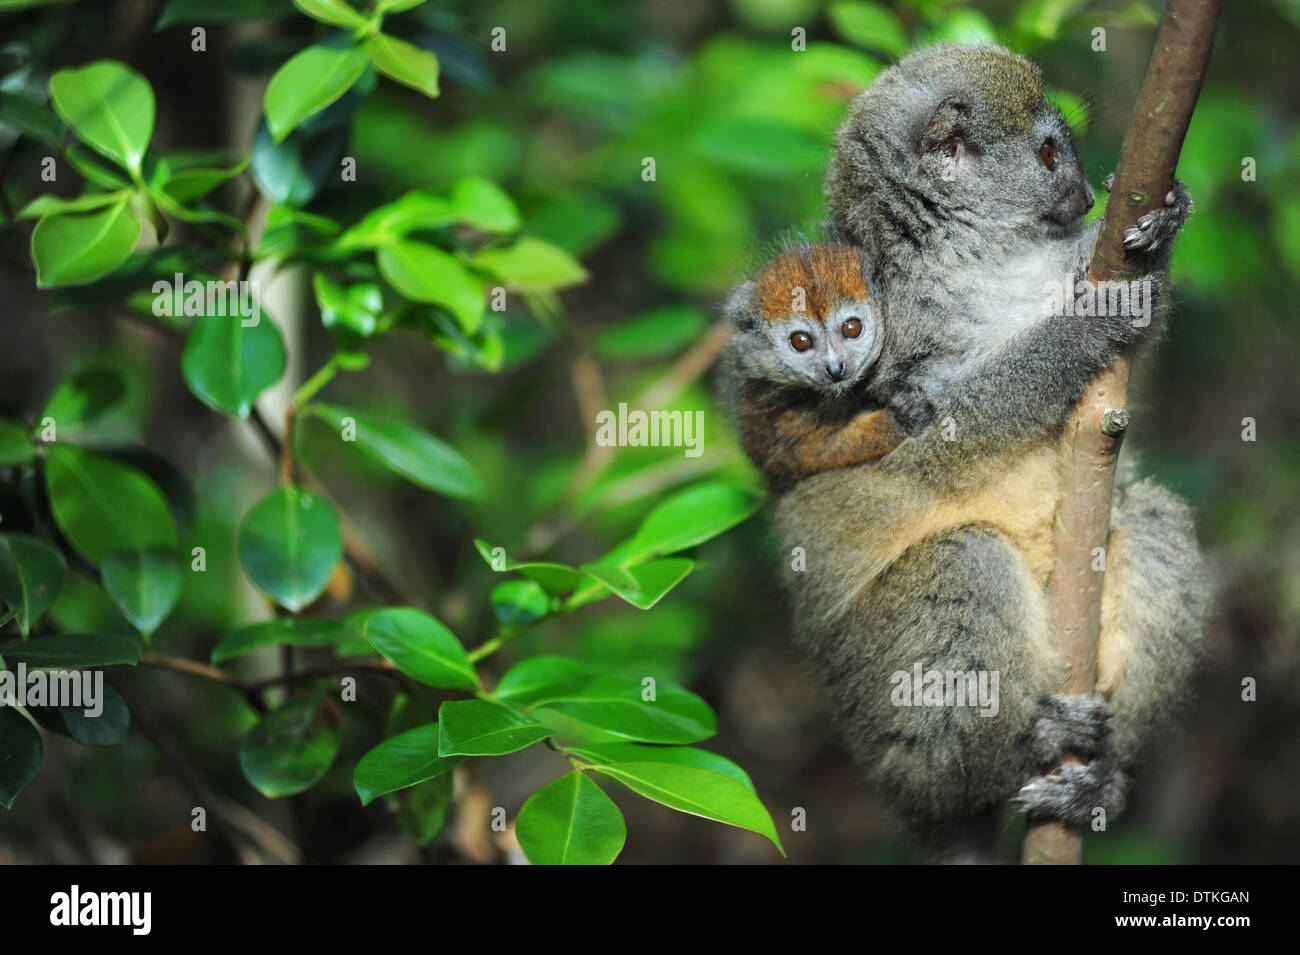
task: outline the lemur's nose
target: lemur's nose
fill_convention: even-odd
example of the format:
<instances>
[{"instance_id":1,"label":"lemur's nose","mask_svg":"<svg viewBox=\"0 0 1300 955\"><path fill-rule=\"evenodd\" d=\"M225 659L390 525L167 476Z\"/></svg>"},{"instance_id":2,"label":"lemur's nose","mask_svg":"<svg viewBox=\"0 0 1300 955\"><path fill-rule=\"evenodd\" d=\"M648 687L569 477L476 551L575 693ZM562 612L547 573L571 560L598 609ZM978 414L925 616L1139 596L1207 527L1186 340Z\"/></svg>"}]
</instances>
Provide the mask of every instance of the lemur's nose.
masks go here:
<instances>
[{"instance_id":1,"label":"lemur's nose","mask_svg":"<svg viewBox=\"0 0 1300 955\"><path fill-rule=\"evenodd\" d=\"M843 377L844 367L842 361L837 358L831 358L827 360L826 369L829 376L832 381L840 381Z\"/></svg>"}]
</instances>

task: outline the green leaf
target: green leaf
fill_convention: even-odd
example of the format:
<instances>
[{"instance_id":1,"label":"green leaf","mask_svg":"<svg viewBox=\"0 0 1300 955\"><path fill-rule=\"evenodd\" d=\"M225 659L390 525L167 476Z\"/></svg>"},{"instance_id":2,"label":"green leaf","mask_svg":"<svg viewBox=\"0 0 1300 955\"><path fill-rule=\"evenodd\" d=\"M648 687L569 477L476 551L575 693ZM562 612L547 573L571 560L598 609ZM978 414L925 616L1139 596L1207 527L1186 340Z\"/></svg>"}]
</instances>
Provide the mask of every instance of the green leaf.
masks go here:
<instances>
[{"instance_id":1,"label":"green leaf","mask_svg":"<svg viewBox=\"0 0 1300 955\"><path fill-rule=\"evenodd\" d=\"M381 33L372 37L366 44L366 52L370 60L380 72L392 79L416 90L431 98L439 95L439 66L437 58L434 54L397 38Z\"/></svg>"},{"instance_id":2,"label":"green leaf","mask_svg":"<svg viewBox=\"0 0 1300 955\"><path fill-rule=\"evenodd\" d=\"M538 791L525 802L520 811L516 826L516 834L525 856L535 865L606 865L612 863L621 852L626 840L626 824L617 806L585 773L573 771Z\"/></svg>"},{"instance_id":3,"label":"green leaf","mask_svg":"<svg viewBox=\"0 0 1300 955\"><path fill-rule=\"evenodd\" d=\"M716 733L716 719L708 704L693 693L663 681L656 684L654 701L642 700L643 687L640 681L632 678L610 675L600 675L555 688L552 692L540 694L528 702L527 710L540 721L547 722L545 709L593 727L624 740L663 743L691 743L710 737Z\"/></svg>"},{"instance_id":4,"label":"green leaf","mask_svg":"<svg viewBox=\"0 0 1300 955\"><path fill-rule=\"evenodd\" d=\"M332 48L316 44L300 52L283 65L270 80L265 97L265 114L268 127L275 142L279 143L306 118L322 110L345 94L361 76L368 64L363 47Z\"/></svg>"},{"instance_id":5,"label":"green leaf","mask_svg":"<svg viewBox=\"0 0 1300 955\"><path fill-rule=\"evenodd\" d=\"M437 228L455 221L451 205L447 199L426 191L416 190L405 194L398 199L375 208L359 222L350 228L337 240L336 247L340 250L380 246L395 241L416 230Z\"/></svg>"},{"instance_id":6,"label":"green leaf","mask_svg":"<svg viewBox=\"0 0 1300 955\"><path fill-rule=\"evenodd\" d=\"M679 764L646 762L642 763L625 763L591 766L592 770L610 776L640 795L679 811L750 830L764 836L784 853L772 819L763 805L752 791L736 780L710 770Z\"/></svg>"},{"instance_id":7,"label":"green leaf","mask_svg":"<svg viewBox=\"0 0 1300 955\"><path fill-rule=\"evenodd\" d=\"M461 499L479 499L485 493L482 481L468 462L456 451L434 436L402 422L371 417L340 407L317 403L309 406L314 413L322 417L346 443L354 443L373 458L398 475L430 491Z\"/></svg>"},{"instance_id":8,"label":"green leaf","mask_svg":"<svg viewBox=\"0 0 1300 955\"><path fill-rule=\"evenodd\" d=\"M675 495L654 509L643 521L633 539L628 557L623 563L629 563L651 555L667 555L695 546L720 534L750 517L762 503L762 498L739 486L723 483L711 482L693 486Z\"/></svg>"},{"instance_id":9,"label":"green leaf","mask_svg":"<svg viewBox=\"0 0 1300 955\"><path fill-rule=\"evenodd\" d=\"M250 578L261 589L290 611L297 612L315 600L324 590L344 550L338 516L331 502L295 485L287 485L263 498L248 512L240 526L238 543L241 560Z\"/></svg>"},{"instance_id":10,"label":"green leaf","mask_svg":"<svg viewBox=\"0 0 1300 955\"><path fill-rule=\"evenodd\" d=\"M756 792L755 786L747 773L733 761L714 753L688 746L661 746L633 743L602 744L567 746L565 751L588 762L600 765L615 765L623 763L667 763L689 766L714 772L732 779L744 786L752 792Z\"/></svg>"},{"instance_id":11,"label":"green leaf","mask_svg":"<svg viewBox=\"0 0 1300 955\"><path fill-rule=\"evenodd\" d=\"M525 236L509 246L484 248L473 257L473 264L524 290L555 289L586 281L587 274L580 264L562 249L540 239Z\"/></svg>"},{"instance_id":12,"label":"green leaf","mask_svg":"<svg viewBox=\"0 0 1300 955\"><path fill-rule=\"evenodd\" d=\"M463 756L438 756L439 726L435 721L389 738L365 754L357 764L354 774L354 785L363 805L367 805L377 797L424 782L447 773L464 760Z\"/></svg>"},{"instance_id":13,"label":"green leaf","mask_svg":"<svg viewBox=\"0 0 1300 955\"><path fill-rule=\"evenodd\" d=\"M53 418L57 431L66 432L91 424L122 401L127 392L126 381L117 369L104 366L90 366L79 371L60 382L41 414L41 418Z\"/></svg>"},{"instance_id":14,"label":"green leaf","mask_svg":"<svg viewBox=\"0 0 1300 955\"><path fill-rule=\"evenodd\" d=\"M24 466L30 464L34 457L34 446L30 430L26 425L0 419L0 466Z\"/></svg>"},{"instance_id":15,"label":"green leaf","mask_svg":"<svg viewBox=\"0 0 1300 955\"><path fill-rule=\"evenodd\" d=\"M879 4L866 2L862 0L845 0L831 3L828 10L830 22L838 34L856 45L882 52L893 57L898 57L905 53L909 46L907 36L898 20L891 11Z\"/></svg>"},{"instance_id":16,"label":"green leaf","mask_svg":"<svg viewBox=\"0 0 1300 955\"><path fill-rule=\"evenodd\" d=\"M245 626L227 633L211 651L211 663L217 664L268 646L283 645L302 647L316 647L333 645L351 636L351 631L340 621L317 617L282 617Z\"/></svg>"},{"instance_id":17,"label":"green leaf","mask_svg":"<svg viewBox=\"0 0 1300 955\"><path fill-rule=\"evenodd\" d=\"M376 7L377 11L388 13L394 13L408 10L421 5L427 0L378 0Z\"/></svg>"},{"instance_id":18,"label":"green leaf","mask_svg":"<svg viewBox=\"0 0 1300 955\"><path fill-rule=\"evenodd\" d=\"M335 26L351 29L363 26L367 20L357 11L342 0L293 0L294 6L311 17L321 22Z\"/></svg>"},{"instance_id":19,"label":"green leaf","mask_svg":"<svg viewBox=\"0 0 1300 955\"><path fill-rule=\"evenodd\" d=\"M472 334L480 327L485 306L483 287L456 257L437 247L409 240L399 240L384 246L378 250L377 262L382 275L400 294L413 301L445 306L454 314L466 332Z\"/></svg>"},{"instance_id":20,"label":"green leaf","mask_svg":"<svg viewBox=\"0 0 1300 955\"><path fill-rule=\"evenodd\" d=\"M58 116L44 105L20 93L11 91L0 91L0 122L12 126L24 134L49 146L57 148L61 142L64 134L64 126Z\"/></svg>"},{"instance_id":21,"label":"green leaf","mask_svg":"<svg viewBox=\"0 0 1300 955\"><path fill-rule=\"evenodd\" d=\"M0 807L11 808L16 797L37 776L43 757L43 748L39 733L29 720L15 707L0 705L0 754L4 754L0 761Z\"/></svg>"},{"instance_id":22,"label":"green leaf","mask_svg":"<svg viewBox=\"0 0 1300 955\"><path fill-rule=\"evenodd\" d=\"M542 655L525 660L510 669L502 678L492 695L495 699L517 706L525 706L534 700L556 695L559 691L588 679L588 674L582 665L571 659L565 657Z\"/></svg>"},{"instance_id":23,"label":"green leaf","mask_svg":"<svg viewBox=\"0 0 1300 955\"><path fill-rule=\"evenodd\" d=\"M20 645L6 648L6 662L11 669L22 661L29 669L38 668L63 669L94 668L117 665L136 665L140 652L140 645L135 638L114 634L63 634L34 638Z\"/></svg>"},{"instance_id":24,"label":"green leaf","mask_svg":"<svg viewBox=\"0 0 1300 955\"><path fill-rule=\"evenodd\" d=\"M426 847L437 837L444 827L452 804L453 790L453 776L449 772L410 788L398 795L385 797L385 803L402 829L407 833L418 847Z\"/></svg>"},{"instance_id":25,"label":"green leaf","mask_svg":"<svg viewBox=\"0 0 1300 955\"><path fill-rule=\"evenodd\" d=\"M240 764L245 775L256 789L270 799L296 794L309 788L322 778L333 763L339 744L337 717L330 705L318 695L288 703L264 716L246 735L240 749Z\"/></svg>"},{"instance_id":26,"label":"green leaf","mask_svg":"<svg viewBox=\"0 0 1300 955\"><path fill-rule=\"evenodd\" d=\"M376 283L364 282L351 284L346 287L340 285L320 271L313 276L313 287L317 303L321 312L322 323L342 345L353 347L372 336L377 329L379 317L384 309L381 289Z\"/></svg>"},{"instance_id":27,"label":"green leaf","mask_svg":"<svg viewBox=\"0 0 1300 955\"><path fill-rule=\"evenodd\" d=\"M76 213L94 210L123 201L130 194L126 189L108 192L88 193L69 199L50 194L38 196L21 209L17 214L17 219L38 218L54 214Z\"/></svg>"},{"instance_id":28,"label":"green leaf","mask_svg":"<svg viewBox=\"0 0 1300 955\"><path fill-rule=\"evenodd\" d=\"M99 704L102 712L95 716L87 716L85 706L36 707L29 705L28 710L33 719L45 729L67 737L83 745L96 746L112 746L124 741L130 725L130 714L124 699L111 687L103 684Z\"/></svg>"},{"instance_id":29,"label":"green leaf","mask_svg":"<svg viewBox=\"0 0 1300 955\"><path fill-rule=\"evenodd\" d=\"M137 470L89 451L66 445L55 445L48 448L46 460L46 479L51 508L58 524L71 541L93 561L98 562L113 551L161 546L174 549L177 541L175 526L165 498L154 483Z\"/></svg>"},{"instance_id":30,"label":"green leaf","mask_svg":"<svg viewBox=\"0 0 1300 955\"><path fill-rule=\"evenodd\" d=\"M244 20L270 19L294 15L294 8L289 0L223 0L218 5L209 0L169 0L155 28L158 32L178 23L226 23Z\"/></svg>"},{"instance_id":31,"label":"green leaf","mask_svg":"<svg viewBox=\"0 0 1300 955\"><path fill-rule=\"evenodd\" d=\"M49 215L39 220L32 234L31 253L37 269L37 286L43 288L87 284L113 271L130 256L140 236L141 224L130 208L128 199L122 198L113 205L99 211L83 214L63 214Z\"/></svg>"},{"instance_id":32,"label":"green leaf","mask_svg":"<svg viewBox=\"0 0 1300 955\"><path fill-rule=\"evenodd\" d=\"M308 136L301 132L291 135L277 145L264 123L259 126L254 138L250 163L254 181L259 189L268 199L294 207L303 206L313 199L317 192L339 170L339 158L347 143L346 127L339 127L326 130L315 136ZM268 217L268 231L261 245L269 244L276 235L273 215ZM295 219L291 224L297 226L304 221ZM259 247L259 256L265 256L264 250Z\"/></svg>"},{"instance_id":33,"label":"green leaf","mask_svg":"<svg viewBox=\"0 0 1300 955\"><path fill-rule=\"evenodd\" d=\"M188 337L181 358L182 374L191 391L205 404L216 410L246 418L259 395L282 378L286 365L285 346L278 327L270 318L262 314L255 325L244 326L245 319L234 315L219 315L213 310L198 319Z\"/></svg>"},{"instance_id":34,"label":"green leaf","mask_svg":"<svg viewBox=\"0 0 1300 955\"><path fill-rule=\"evenodd\" d=\"M66 570L66 563L59 551L42 541L26 535L9 533L0 535L0 598L10 611L17 611L16 621L24 638L53 604L59 592Z\"/></svg>"},{"instance_id":35,"label":"green leaf","mask_svg":"<svg viewBox=\"0 0 1300 955\"><path fill-rule=\"evenodd\" d=\"M368 617L364 626L364 635L374 649L408 675L431 686L472 690L478 688L478 676L463 646L450 630L429 614L412 608L398 607L377 612Z\"/></svg>"},{"instance_id":36,"label":"green leaf","mask_svg":"<svg viewBox=\"0 0 1300 955\"><path fill-rule=\"evenodd\" d=\"M577 569L561 564L549 562L515 562L506 557L504 549L495 547L487 542L477 538L474 543L477 550L492 569L497 572L516 571L541 585L550 594L559 595L570 591L582 581L582 575Z\"/></svg>"},{"instance_id":37,"label":"green leaf","mask_svg":"<svg viewBox=\"0 0 1300 955\"><path fill-rule=\"evenodd\" d=\"M642 610L648 610L690 573L694 566L694 561L682 558L666 558L627 568L614 567L597 564L583 565L582 570L625 601Z\"/></svg>"},{"instance_id":38,"label":"green leaf","mask_svg":"<svg viewBox=\"0 0 1300 955\"><path fill-rule=\"evenodd\" d=\"M181 594L182 578L174 550L153 549L121 551L107 555L102 562L101 571L104 588L122 613L147 639L174 608Z\"/></svg>"},{"instance_id":39,"label":"green leaf","mask_svg":"<svg viewBox=\"0 0 1300 955\"><path fill-rule=\"evenodd\" d=\"M248 165L248 159L244 158L231 168L197 168L185 169L174 173L167 179L163 188L166 193L179 203L192 203L202 198L227 181L239 175Z\"/></svg>"},{"instance_id":40,"label":"green leaf","mask_svg":"<svg viewBox=\"0 0 1300 955\"><path fill-rule=\"evenodd\" d=\"M450 201L452 212L456 220L484 232L497 233L513 232L520 227L520 215L514 200L494 183L481 177L472 176L460 179L453 185Z\"/></svg>"},{"instance_id":41,"label":"green leaf","mask_svg":"<svg viewBox=\"0 0 1300 955\"><path fill-rule=\"evenodd\" d=\"M81 68L60 70L50 78L51 97L58 112L84 142L139 177L143 157L152 133L155 115L154 95L148 82L137 72L116 61L100 61Z\"/></svg>"},{"instance_id":42,"label":"green leaf","mask_svg":"<svg viewBox=\"0 0 1300 955\"><path fill-rule=\"evenodd\" d=\"M541 586L530 580L513 580L502 583L493 589L490 600L493 611L500 623L507 628L515 628L524 626L545 617L550 612L550 598Z\"/></svg>"},{"instance_id":43,"label":"green leaf","mask_svg":"<svg viewBox=\"0 0 1300 955\"><path fill-rule=\"evenodd\" d=\"M603 330L593 338L592 347L597 357L619 359L639 359L664 356L679 351L699 338L708 326L708 320L701 310L692 306L679 305L655 309Z\"/></svg>"},{"instance_id":44,"label":"green leaf","mask_svg":"<svg viewBox=\"0 0 1300 955\"><path fill-rule=\"evenodd\" d=\"M493 701L477 700L446 701L440 707L438 724L440 728L438 751L441 756L503 755L521 750L552 735L552 730L542 724L530 719L511 707Z\"/></svg>"}]
</instances>

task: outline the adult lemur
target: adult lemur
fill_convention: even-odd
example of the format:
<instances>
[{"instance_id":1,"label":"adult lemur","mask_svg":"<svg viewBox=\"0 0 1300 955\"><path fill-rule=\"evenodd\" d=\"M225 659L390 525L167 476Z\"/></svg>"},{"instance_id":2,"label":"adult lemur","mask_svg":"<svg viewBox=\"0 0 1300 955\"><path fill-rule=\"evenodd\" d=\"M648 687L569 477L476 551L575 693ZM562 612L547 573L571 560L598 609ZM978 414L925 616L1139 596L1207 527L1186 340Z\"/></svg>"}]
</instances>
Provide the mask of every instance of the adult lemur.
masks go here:
<instances>
[{"instance_id":1,"label":"adult lemur","mask_svg":"<svg viewBox=\"0 0 1300 955\"><path fill-rule=\"evenodd\" d=\"M1201 643L1208 590L1188 510L1176 497L1151 482L1117 481L1105 564L1097 697L1064 697L1065 669L1053 649L1046 594L1063 422L1090 380L1128 345L1151 332L1130 314L1047 313L1047 288L1081 280L1099 229L1080 223L1093 201L1061 114L1045 100L1038 69L1000 47L936 45L905 58L855 99L839 135L825 186L837 237L863 246L870 262L867 275L886 340L869 385L878 403L932 404L934 420L880 461L808 476L776 499L775 509L785 546L806 551L806 571L786 571L798 635L833 697L849 748L906 819L955 856L987 849L961 840L1013 796L1030 814L1086 823L1100 806L1112 815L1122 807L1126 767L1162 726L1182 694ZM900 675L918 672L998 674L998 712L900 696ZM1126 234L1127 247L1152 254L1148 288L1161 293L1171 241L1191 211L1185 190L1176 183L1163 211L1141 218ZM1047 776L1066 751L1086 759ZM734 349L761 346L742 332Z\"/></svg>"}]
</instances>

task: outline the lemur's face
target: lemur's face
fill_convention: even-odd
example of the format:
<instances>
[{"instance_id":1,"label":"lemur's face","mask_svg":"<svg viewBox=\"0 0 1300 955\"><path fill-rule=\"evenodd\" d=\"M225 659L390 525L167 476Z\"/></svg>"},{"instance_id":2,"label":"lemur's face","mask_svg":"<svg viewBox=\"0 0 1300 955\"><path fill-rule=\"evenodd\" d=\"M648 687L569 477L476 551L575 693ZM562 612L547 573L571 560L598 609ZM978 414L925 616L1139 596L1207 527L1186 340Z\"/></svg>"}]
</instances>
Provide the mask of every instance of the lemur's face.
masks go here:
<instances>
[{"instance_id":1,"label":"lemur's face","mask_svg":"<svg viewBox=\"0 0 1300 955\"><path fill-rule=\"evenodd\" d=\"M774 321L763 321L751 333L765 337L763 352L771 358L769 379L776 382L838 393L851 389L869 374L880 354L883 342L881 323L866 302L848 300L836 304L823 315L813 316L806 312L792 312Z\"/></svg>"}]
</instances>

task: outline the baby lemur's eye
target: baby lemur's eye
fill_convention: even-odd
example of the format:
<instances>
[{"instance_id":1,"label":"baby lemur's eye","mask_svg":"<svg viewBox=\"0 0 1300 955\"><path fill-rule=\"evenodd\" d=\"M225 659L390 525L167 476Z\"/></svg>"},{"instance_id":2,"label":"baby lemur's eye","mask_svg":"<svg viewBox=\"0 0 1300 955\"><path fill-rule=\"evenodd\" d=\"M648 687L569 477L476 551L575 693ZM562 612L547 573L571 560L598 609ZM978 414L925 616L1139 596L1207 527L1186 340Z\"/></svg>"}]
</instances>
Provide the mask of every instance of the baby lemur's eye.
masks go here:
<instances>
[{"instance_id":1,"label":"baby lemur's eye","mask_svg":"<svg viewBox=\"0 0 1300 955\"><path fill-rule=\"evenodd\" d=\"M851 339L858 338L862 331L862 323L857 317L846 320L842 327L842 332L845 337Z\"/></svg>"},{"instance_id":2,"label":"baby lemur's eye","mask_svg":"<svg viewBox=\"0 0 1300 955\"><path fill-rule=\"evenodd\" d=\"M1049 169L1053 169L1056 161L1056 151L1052 140L1048 139L1041 144L1039 151L1040 157L1045 166Z\"/></svg>"},{"instance_id":3,"label":"baby lemur's eye","mask_svg":"<svg viewBox=\"0 0 1300 955\"><path fill-rule=\"evenodd\" d=\"M793 333L790 337L790 345L797 351L802 352L808 350L812 345L812 337L807 332L799 331Z\"/></svg>"}]
</instances>

